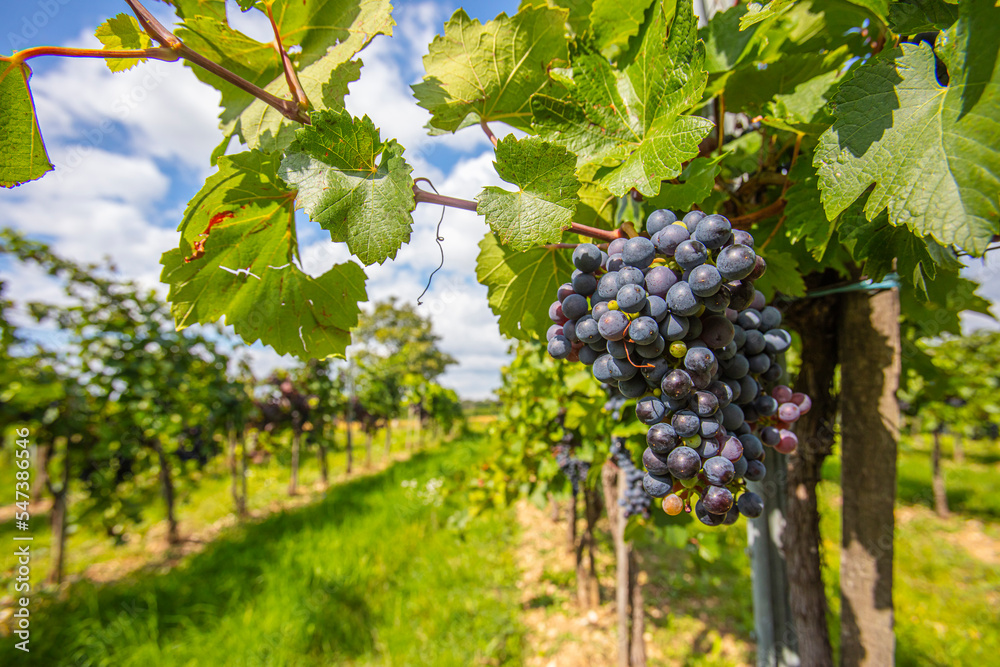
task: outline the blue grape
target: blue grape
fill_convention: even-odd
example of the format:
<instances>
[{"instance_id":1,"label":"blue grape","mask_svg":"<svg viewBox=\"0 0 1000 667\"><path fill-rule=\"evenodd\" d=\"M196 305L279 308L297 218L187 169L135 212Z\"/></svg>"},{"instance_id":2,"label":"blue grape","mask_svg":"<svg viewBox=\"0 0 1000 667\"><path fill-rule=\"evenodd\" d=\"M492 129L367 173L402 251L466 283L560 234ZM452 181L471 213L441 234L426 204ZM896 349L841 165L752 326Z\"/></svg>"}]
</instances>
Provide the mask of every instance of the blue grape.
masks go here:
<instances>
[{"instance_id":1,"label":"blue grape","mask_svg":"<svg viewBox=\"0 0 1000 667\"><path fill-rule=\"evenodd\" d=\"M636 350L640 356L646 359L654 359L661 356L665 350L666 344L662 336L657 335L657 336L652 343L645 345L637 345Z\"/></svg>"},{"instance_id":2,"label":"blue grape","mask_svg":"<svg viewBox=\"0 0 1000 667\"><path fill-rule=\"evenodd\" d=\"M572 350L572 345L562 334L554 337L548 342L547 349L548 353L555 359L563 359L567 358Z\"/></svg>"},{"instance_id":3,"label":"blue grape","mask_svg":"<svg viewBox=\"0 0 1000 667\"><path fill-rule=\"evenodd\" d=\"M733 480L735 476L735 469L732 462L728 459L721 456L717 456L709 459L704 462L704 470L705 478L712 486L724 486Z\"/></svg>"},{"instance_id":4,"label":"blue grape","mask_svg":"<svg viewBox=\"0 0 1000 667\"><path fill-rule=\"evenodd\" d=\"M643 465L650 474L661 476L669 476L669 468L667 463L666 456L662 457L648 448L644 452L642 458Z\"/></svg>"},{"instance_id":5,"label":"blue grape","mask_svg":"<svg viewBox=\"0 0 1000 667\"><path fill-rule=\"evenodd\" d=\"M730 296L730 308L737 311L741 311L749 307L753 301L755 290L752 281L744 279L744 280L731 281L726 284L729 290Z\"/></svg>"},{"instance_id":6,"label":"blue grape","mask_svg":"<svg viewBox=\"0 0 1000 667\"><path fill-rule=\"evenodd\" d=\"M638 345L646 345L652 343L659 334L658 325L651 317L641 316L631 321L628 331L628 336Z\"/></svg>"},{"instance_id":7,"label":"blue grape","mask_svg":"<svg viewBox=\"0 0 1000 667\"><path fill-rule=\"evenodd\" d=\"M723 426L728 430L734 430L744 423L744 413L738 404L732 403L721 410L722 420Z\"/></svg>"},{"instance_id":8,"label":"blue grape","mask_svg":"<svg viewBox=\"0 0 1000 667\"><path fill-rule=\"evenodd\" d=\"M603 383L606 383L612 381L612 372L609 364L610 356L611 355L605 354L598 357L593 364L592 371L594 378Z\"/></svg>"},{"instance_id":9,"label":"blue grape","mask_svg":"<svg viewBox=\"0 0 1000 667\"><path fill-rule=\"evenodd\" d=\"M732 233L732 227L729 220L722 215L714 214L706 216L699 221L694 238L710 249L720 249L728 239Z\"/></svg>"},{"instance_id":10,"label":"blue grape","mask_svg":"<svg viewBox=\"0 0 1000 667\"><path fill-rule=\"evenodd\" d=\"M624 337L626 329L630 323L628 319L620 310L609 310L602 315L598 325L598 335L603 337L606 340L620 340ZM578 336L580 334L578 326Z\"/></svg>"},{"instance_id":11,"label":"blue grape","mask_svg":"<svg viewBox=\"0 0 1000 667\"><path fill-rule=\"evenodd\" d=\"M654 388L659 386L663 378L672 368L670 363L661 357L652 359L646 358L647 363L653 367L645 367L640 370L647 380L653 384Z\"/></svg>"},{"instance_id":12,"label":"blue grape","mask_svg":"<svg viewBox=\"0 0 1000 667\"><path fill-rule=\"evenodd\" d=\"M667 316L669 312L665 301L661 296L651 295L647 297L647 303L642 312L642 314L650 317L657 322L662 322Z\"/></svg>"},{"instance_id":13,"label":"blue grape","mask_svg":"<svg viewBox=\"0 0 1000 667\"><path fill-rule=\"evenodd\" d=\"M668 454L680 443L680 439L670 423L656 423L647 432L646 439L648 446L656 453L665 455Z\"/></svg>"},{"instance_id":14,"label":"blue grape","mask_svg":"<svg viewBox=\"0 0 1000 667\"><path fill-rule=\"evenodd\" d=\"M760 311L761 317L761 324L760 329L763 331L769 331L777 328L781 325L782 319L782 314L778 309L772 306L767 306Z\"/></svg>"},{"instance_id":15,"label":"blue grape","mask_svg":"<svg viewBox=\"0 0 1000 667\"><path fill-rule=\"evenodd\" d=\"M773 363L761 376L762 380L768 383L773 383L778 381L783 375L784 371L779 363Z\"/></svg>"},{"instance_id":16,"label":"blue grape","mask_svg":"<svg viewBox=\"0 0 1000 667\"><path fill-rule=\"evenodd\" d=\"M735 476L737 478L744 478L747 471L748 465L748 461L745 457L741 457L732 463L734 464Z\"/></svg>"},{"instance_id":17,"label":"blue grape","mask_svg":"<svg viewBox=\"0 0 1000 667\"><path fill-rule=\"evenodd\" d=\"M728 489L718 486L713 486L706 491L702 498L702 501L707 511L715 515L725 515L733 505L734 500L732 494Z\"/></svg>"},{"instance_id":18,"label":"blue grape","mask_svg":"<svg viewBox=\"0 0 1000 667\"><path fill-rule=\"evenodd\" d=\"M701 458L695 450L686 446L680 446L673 449L668 456L668 466L670 473L674 478L681 479L691 479L696 475L701 468Z\"/></svg>"},{"instance_id":19,"label":"blue grape","mask_svg":"<svg viewBox=\"0 0 1000 667\"><path fill-rule=\"evenodd\" d=\"M739 435L739 439L743 447L743 455L750 460L760 460L764 455L764 447L760 438L752 433Z\"/></svg>"},{"instance_id":20,"label":"blue grape","mask_svg":"<svg viewBox=\"0 0 1000 667\"><path fill-rule=\"evenodd\" d=\"M744 448L741 440L735 436L730 436L724 442L720 452L720 456L734 462L744 455Z\"/></svg>"},{"instance_id":21,"label":"blue grape","mask_svg":"<svg viewBox=\"0 0 1000 667\"><path fill-rule=\"evenodd\" d=\"M733 230L733 243L745 245L751 248L754 248L754 238L750 233L744 230Z\"/></svg>"},{"instance_id":22,"label":"blue grape","mask_svg":"<svg viewBox=\"0 0 1000 667\"><path fill-rule=\"evenodd\" d=\"M778 410L779 405L777 400L770 395L762 394L755 399L753 404L756 411L763 417L769 417L775 414Z\"/></svg>"},{"instance_id":23,"label":"blue grape","mask_svg":"<svg viewBox=\"0 0 1000 667\"><path fill-rule=\"evenodd\" d=\"M716 267L709 264L702 264L692 269L688 277L688 282L692 291L696 296L703 297L708 297L713 295L718 292L723 282L722 277Z\"/></svg>"},{"instance_id":24,"label":"blue grape","mask_svg":"<svg viewBox=\"0 0 1000 667\"><path fill-rule=\"evenodd\" d=\"M706 347L690 347L687 352L684 359L684 367L689 371L700 373L708 372L715 360L715 358L711 350Z\"/></svg>"},{"instance_id":25,"label":"blue grape","mask_svg":"<svg viewBox=\"0 0 1000 667\"><path fill-rule=\"evenodd\" d=\"M628 239L626 238L616 238L610 242L607 251L610 257L616 254L621 254Z\"/></svg>"},{"instance_id":26,"label":"blue grape","mask_svg":"<svg viewBox=\"0 0 1000 667\"><path fill-rule=\"evenodd\" d=\"M690 239L690 235L688 231L684 226L677 224L673 224L664 228L651 237L657 252L667 257L674 257L677 246L681 243Z\"/></svg>"},{"instance_id":27,"label":"blue grape","mask_svg":"<svg viewBox=\"0 0 1000 667\"><path fill-rule=\"evenodd\" d=\"M599 298L607 300L615 299L619 288L617 282L618 271L605 273L599 280L596 293Z\"/></svg>"},{"instance_id":28,"label":"blue grape","mask_svg":"<svg viewBox=\"0 0 1000 667\"><path fill-rule=\"evenodd\" d=\"M747 375L749 371L749 363L746 357L741 354L737 354L730 360L722 364L723 375L728 378L737 380Z\"/></svg>"},{"instance_id":29,"label":"blue grape","mask_svg":"<svg viewBox=\"0 0 1000 667\"><path fill-rule=\"evenodd\" d=\"M707 215L704 212L696 210L692 210L683 217L682 221L689 231L694 233L701 219Z\"/></svg>"},{"instance_id":30,"label":"blue grape","mask_svg":"<svg viewBox=\"0 0 1000 667\"><path fill-rule=\"evenodd\" d=\"M575 333L581 341L588 344L600 340L601 334L598 327L598 323L590 317L588 317L577 321Z\"/></svg>"},{"instance_id":31,"label":"blue grape","mask_svg":"<svg viewBox=\"0 0 1000 667\"><path fill-rule=\"evenodd\" d=\"M580 362L588 366L593 364L600 355L601 353L588 346L584 346L579 350L578 354Z\"/></svg>"},{"instance_id":32,"label":"blue grape","mask_svg":"<svg viewBox=\"0 0 1000 667\"><path fill-rule=\"evenodd\" d=\"M764 352L766 345L763 333L756 329L746 330L744 345L742 345L744 355L749 357Z\"/></svg>"},{"instance_id":33,"label":"blue grape","mask_svg":"<svg viewBox=\"0 0 1000 667\"><path fill-rule=\"evenodd\" d=\"M646 288L649 293L660 297L663 297L667 292L678 280L676 273L668 267L664 266L657 266L650 269L646 274L644 278L644 283Z\"/></svg>"},{"instance_id":34,"label":"blue grape","mask_svg":"<svg viewBox=\"0 0 1000 667\"><path fill-rule=\"evenodd\" d=\"M619 308L626 313L638 313L644 306L646 302L646 294L645 290L637 285L628 284L620 288L616 298Z\"/></svg>"},{"instance_id":35,"label":"blue grape","mask_svg":"<svg viewBox=\"0 0 1000 667\"><path fill-rule=\"evenodd\" d=\"M716 260L716 265L721 275L728 281L748 278L753 271L756 260L756 255L751 247L740 244L734 244L721 250Z\"/></svg>"},{"instance_id":36,"label":"blue grape","mask_svg":"<svg viewBox=\"0 0 1000 667\"><path fill-rule=\"evenodd\" d=\"M693 411L701 418L708 418L715 414L719 408L719 403L717 397L713 394L704 390L699 390L690 398L689 407Z\"/></svg>"},{"instance_id":37,"label":"blue grape","mask_svg":"<svg viewBox=\"0 0 1000 667\"><path fill-rule=\"evenodd\" d=\"M717 313L724 313L730 305L731 300L729 288L725 285L721 285L718 291L714 294L708 297L702 298L702 302L705 306L706 310Z\"/></svg>"},{"instance_id":38,"label":"blue grape","mask_svg":"<svg viewBox=\"0 0 1000 667\"><path fill-rule=\"evenodd\" d=\"M676 315L687 316L695 315L701 307L701 303L697 296L691 290L690 285L686 282L678 282L669 289L665 297L665 300L670 311Z\"/></svg>"},{"instance_id":39,"label":"blue grape","mask_svg":"<svg viewBox=\"0 0 1000 667\"><path fill-rule=\"evenodd\" d=\"M756 258L754 267L746 279L753 281L759 279L766 271L767 266L766 262L762 256L758 255Z\"/></svg>"},{"instance_id":40,"label":"blue grape","mask_svg":"<svg viewBox=\"0 0 1000 667\"><path fill-rule=\"evenodd\" d=\"M740 513L744 516L750 518L757 518L763 513L764 505L762 499L755 493L748 491L740 496L737 501L737 505Z\"/></svg>"},{"instance_id":41,"label":"blue grape","mask_svg":"<svg viewBox=\"0 0 1000 667\"><path fill-rule=\"evenodd\" d=\"M659 209L652 212L646 219L645 228L647 232L651 237L664 228L674 223L677 219L675 214L671 211L667 209Z\"/></svg>"},{"instance_id":42,"label":"blue grape","mask_svg":"<svg viewBox=\"0 0 1000 667\"><path fill-rule=\"evenodd\" d=\"M766 351L773 354L777 354L785 351L791 346L791 337L789 333L782 329L773 329L764 334L765 346Z\"/></svg>"},{"instance_id":43,"label":"blue grape","mask_svg":"<svg viewBox=\"0 0 1000 667\"><path fill-rule=\"evenodd\" d=\"M577 320L581 317L589 312L589 306L585 297L578 294L574 294L567 297L562 303L562 312L565 317L570 320Z\"/></svg>"},{"instance_id":44,"label":"blue grape","mask_svg":"<svg viewBox=\"0 0 1000 667\"><path fill-rule=\"evenodd\" d=\"M655 257L656 250L654 245L650 239L638 236L627 240L622 251L622 257L625 264L629 266L637 267L643 269L649 266Z\"/></svg>"},{"instance_id":45,"label":"blue grape","mask_svg":"<svg viewBox=\"0 0 1000 667\"><path fill-rule=\"evenodd\" d=\"M606 267L609 272L616 272L625 266L625 264L621 253L617 253L613 254L609 254L609 257L606 263Z\"/></svg>"},{"instance_id":46,"label":"blue grape","mask_svg":"<svg viewBox=\"0 0 1000 667\"><path fill-rule=\"evenodd\" d=\"M744 405L752 402L756 399L760 392L760 387L758 382L750 375L747 375L739 379L740 387L740 403Z\"/></svg>"},{"instance_id":47,"label":"blue grape","mask_svg":"<svg viewBox=\"0 0 1000 667\"><path fill-rule=\"evenodd\" d=\"M638 398L644 395L648 391L648 387L646 381L640 374L627 380L622 380L618 382L619 391L625 396L629 398Z\"/></svg>"},{"instance_id":48,"label":"blue grape","mask_svg":"<svg viewBox=\"0 0 1000 667\"><path fill-rule=\"evenodd\" d=\"M638 401L636 408L636 415L639 420L647 425L652 425L661 422L666 414L666 409L663 403L658 399L654 397L648 397Z\"/></svg>"},{"instance_id":49,"label":"blue grape","mask_svg":"<svg viewBox=\"0 0 1000 667\"><path fill-rule=\"evenodd\" d=\"M759 354L748 357L749 367L750 374L758 375L765 372L771 364L771 358L765 353L761 353Z\"/></svg>"},{"instance_id":50,"label":"blue grape","mask_svg":"<svg viewBox=\"0 0 1000 667\"><path fill-rule=\"evenodd\" d=\"M631 349L626 349L626 345L633 345L623 340L608 340L607 343L606 348L609 354L618 359L626 360L631 352Z\"/></svg>"},{"instance_id":51,"label":"blue grape","mask_svg":"<svg viewBox=\"0 0 1000 667\"><path fill-rule=\"evenodd\" d=\"M564 327L557 324L552 324L547 331L546 336L547 341L550 341L554 336L559 335L564 335Z\"/></svg>"},{"instance_id":52,"label":"blue grape","mask_svg":"<svg viewBox=\"0 0 1000 667\"><path fill-rule=\"evenodd\" d=\"M574 271L572 279L572 287L577 294L584 296L590 296L595 292L598 280L592 274L583 272Z\"/></svg>"},{"instance_id":53,"label":"blue grape","mask_svg":"<svg viewBox=\"0 0 1000 667\"><path fill-rule=\"evenodd\" d=\"M700 427L700 419L697 414L689 410L683 410L674 414L671 420L671 424L678 436L685 438L693 436L699 433Z\"/></svg>"},{"instance_id":54,"label":"blue grape","mask_svg":"<svg viewBox=\"0 0 1000 667\"><path fill-rule=\"evenodd\" d=\"M670 493L673 486L673 479L668 475L663 476L651 474L644 475L642 484L643 488L648 495L656 498L660 498L664 497Z\"/></svg>"},{"instance_id":55,"label":"blue grape","mask_svg":"<svg viewBox=\"0 0 1000 667\"><path fill-rule=\"evenodd\" d=\"M674 314L669 314L660 325L660 332L667 341L675 341L683 339L687 334L689 330L689 321L687 317Z\"/></svg>"},{"instance_id":56,"label":"blue grape","mask_svg":"<svg viewBox=\"0 0 1000 667\"><path fill-rule=\"evenodd\" d=\"M773 447L779 444L781 437L779 429L769 426L761 429L760 434L761 441L768 446Z\"/></svg>"},{"instance_id":57,"label":"blue grape","mask_svg":"<svg viewBox=\"0 0 1000 667\"><path fill-rule=\"evenodd\" d=\"M638 268L630 266L625 266L617 272L617 285L619 289L626 285L633 285L644 286L646 277L642 270Z\"/></svg>"},{"instance_id":58,"label":"blue grape","mask_svg":"<svg viewBox=\"0 0 1000 667\"><path fill-rule=\"evenodd\" d=\"M701 338L710 348L715 349L724 348L732 342L735 334L734 326L727 318L717 315L702 318L702 327Z\"/></svg>"},{"instance_id":59,"label":"blue grape","mask_svg":"<svg viewBox=\"0 0 1000 667\"><path fill-rule=\"evenodd\" d=\"M705 263L708 258L708 253L707 249L703 244L696 240L688 240L680 243L677 247L674 254L674 258L678 265L684 269L691 269Z\"/></svg>"},{"instance_id":60,"label":"blue grape","mask_svg":"<svg viewBox=\"0 0 1000 667\"><path fill-rule=\"evenodd\" d=\"M683 370L679 369L675 369L664 376L661 385L661 389L664 395L675 400L684 400L693 393L694 387L693 382L689 374Z\"/></svg>"},{"instance_id":61,"label":"blue grape","mask_svg":"<svg viewBox=\"0 0 1000 667\"><path fill-rule=\"evenodd\" d=\"M703 437L702 442L696 450L702 459L709 459L718 455L720 447L718 443L714 437Z\"/></svg>"},{"instance_id":62,"label":"blue grape","mask_svg":"<svg viewBox=\"0 0 1000 667\"><path fill-rule=\"evenodd\" d=\"M589 243L584 243L579 245L575 248L572 256L572 260L575 267L581 271L590 273L595 271L600 267L602 258L601 250L596 245Z\"/></svg>"},{"instance_id":63,"label":"blue grape","mask_svg":"<svg viewBox=\"0 0 1000 667\"><path fill-rule=\"evenodd\" d=\"M748 481L758 482L763 480L766 474L766 467L760 460L751 460L747 462L747 469L744 477Z\"/></svg>"},{"instance_id":64,"label":"blue grape","mask_svg":"<svg viewBox=\"0 0 1000 667\"><path fill-rule=\"evenodd\" d=\"M566 297L570 295L575 293L571 284L569 283L564 283L558 288L557 293L557 298L560 303L564 301Z\"/></svg>"},{"instance_id":65,"label":"blue grape","mask_svg":"<svg viewBox=\"0 0 1000 667\"><path fill-rule=\"evenodd\" d=\"M591 317L596 320L599 321L604 314L610 310L608 302L601 301L595 304L594 305L591 313Z\"/></svg>"},{"instance_id":66,"label":"blue grape","mask_svg":"<svg viewBox=\"0 0 1000 667\"><path fill-rule=\"evenodd\" d=\"M722 525L726 518L726 515L722 515L714 514L708 511L702 499L699 499L695 505L695 514L698 520L705 525L710 527L715 526Z\"/></svg>"},{"instance_id":67,"label":"blue grape","mask_svg":"<svg viewBox=\"0 0 1000 667\"><path fill-rule=\"evenodd\" d=\"M608 364L612 380L621 381L632 379L638 372L636 368L626 360L610 357Z\"/></svg>"}]
</instances>

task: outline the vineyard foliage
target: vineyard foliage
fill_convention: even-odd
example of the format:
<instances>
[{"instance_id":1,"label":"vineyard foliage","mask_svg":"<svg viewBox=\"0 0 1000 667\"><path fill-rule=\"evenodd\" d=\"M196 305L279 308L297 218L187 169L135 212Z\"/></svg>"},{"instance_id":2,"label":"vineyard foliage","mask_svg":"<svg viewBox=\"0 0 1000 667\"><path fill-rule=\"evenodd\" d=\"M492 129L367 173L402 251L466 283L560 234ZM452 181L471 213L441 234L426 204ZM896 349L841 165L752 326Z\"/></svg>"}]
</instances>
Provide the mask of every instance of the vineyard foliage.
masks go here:
<instances>
[{"instance_id":1,"label":"vineyard foliage","mask_svg":"<svg viewBox=\"0 0 1000 667\"><path fill-rule=\"evenodd\" d=\"M524 0L516 13L482 23L458 9L428 47L423 80L413 86L414 97L430 113L430 134L487 131L502 124L521 132L496 142L496 171L507 187L487 187L464 208L475 208L493 230L481 242L477 270L503 334L524 340L542 336L549 297L570 271L566 251L552 245L625 222L640 226L650 210L661 207L723 213L756 236L769 267L760 289L799 298L807 291L801 275L832 268L848 278L855 263L874 281L895 270L912 298L903 305L906 320L924 323L920 338L956 328L956 318L926 318L926 301L952 313L985 306L958 276L958 252L981 254L999 230L1000 134L999 9L992 0L893 0L777 0L733 6L701 27L688 0L623 0L613 3ZM418 188L403 145L344 109L344 96L364 72L358 53L373 39L391 36L394 24L388 0L342 4L327 0L240 2L241 11L266 12L276 32L279 50L232 29L222 1L172 0L180 25L172 34L131 0L139 20L121 13L96 29L115 72L149 59L184 60L203 82L221 91L220 123L226 138L211 157L218 168L188 205L179 227L179 244L162 255L163 273L177 327L226 319L240 336L304 358L343 355L366 297L364 266L388 262L411 237L414 207L441 201ZM51 171L31 100L29 60L43 53L28 49L3 58L0 67L0 184L12 188ZM295 217L299 207L355 257L315 277L302 270Z\"/></svg>"}]
</instances>

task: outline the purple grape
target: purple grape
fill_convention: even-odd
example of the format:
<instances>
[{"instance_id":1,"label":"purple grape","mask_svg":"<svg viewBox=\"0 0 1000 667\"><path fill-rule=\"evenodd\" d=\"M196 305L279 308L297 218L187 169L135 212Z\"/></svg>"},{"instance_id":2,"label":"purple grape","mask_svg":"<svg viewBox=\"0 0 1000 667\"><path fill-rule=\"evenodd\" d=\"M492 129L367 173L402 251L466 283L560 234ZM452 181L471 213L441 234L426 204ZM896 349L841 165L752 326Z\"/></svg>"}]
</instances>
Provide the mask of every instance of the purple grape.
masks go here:
<instances>
[{"instance_id":1,"label":"purple grape","mask_svg":"<svg viewBox=\"0 0 1000 667\"><path fill-rule=\"evenodd\" d=\"M674 257L677 246L681 243L690 239L690 235L688 231L683 225L671 224L654 234L651 238L657 252L667 257Z\"/></svg>"},{"instance_id":2,"label":"purple grape","mask_svg":"<svg viewBox=\"0 0 1000 667\"><path fill-rule=\"evenodd\" d=\"M646 231L651 237L664 228L674 223L677 219L675 214L671 211L667 209L659 209L653 211L646 219L645 227Z\"/></svg>"},{"instance_id":3,"label":"purple grape","mask_svg":"<svg viewBox=\"0 0 1000 667\"><path fill-rule=\"evenodd\" d=\"M678 479L689 479L694 477L701 468L702 464L701 459L697 452L692 448L685 446L679 446L672 450L668 456L668 467L672 476Z\"/></svg>"}]
</instances>

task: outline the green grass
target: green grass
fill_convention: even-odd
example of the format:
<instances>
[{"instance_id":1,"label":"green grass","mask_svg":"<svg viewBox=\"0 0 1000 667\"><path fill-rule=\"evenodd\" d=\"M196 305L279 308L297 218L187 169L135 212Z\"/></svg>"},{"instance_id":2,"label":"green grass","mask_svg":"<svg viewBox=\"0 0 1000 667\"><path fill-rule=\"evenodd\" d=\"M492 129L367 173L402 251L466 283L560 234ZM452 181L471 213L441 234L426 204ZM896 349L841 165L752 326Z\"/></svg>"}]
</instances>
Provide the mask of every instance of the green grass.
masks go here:
<instances>
[{"instance_id":1,"label":"green grass","mask_svg":"<svg viewBox=\"0 0 1000 667\"><path fill-rule=\"evenodd\" d=\"M95 509L87 511L88 501L80 493L72 494L64 570L70 576L79 574L93 564L127 561L146 561L149 556L150 531L155 528L163 532L166 509L153 471L141 496L142 521L125 526L127 542L118 546L106 533ZM192 467L187 477L174 470L177 493L176 511L182 536L200 532L219 521L235 514L230 491L230 479L224 457L217 457L201 472ZM248 508L251 513L268 510L288 497L290 453L280 449L263 464L250 466L248 470ZM31 582L38 585L47 575L50 564L51 536L49 513L31 509L30 532L34 554ZM303 450L300 462L299 485L301 493L309 493L320 479L319 464L313 447ZM337 433L338 449L327 454L330 483L345 479L346 454L342 447L344 433ZM365 435L355 428L354 473L365 472ZM0 480L13 479L14 471L11 449L0 454ZM372 457L374 466L384 465L384 434L380 431L374 435ZM0 523L0 543L10 543L13 535L23 535L12 520ZM393 434L391 454L395 456L405 450L405 432L398 428ZM11 580L0 571L0 590L13 592ZM4 556L0 562L10 566L9 556Z\"/></svg>"},{"instance_id":2,"label":"green grass","mask_svg":"<svg viewBox=\"0 0 1000 667\"><path fill-rule=\"evenodd\" d=\"M402 484L415 479L419 491L433 478L447 479L475 465L484 451L479 441L465 440L448 444L445 450L422 453L383 472L332 488L323 501L234 530L162 576L141 572L112 585L98 586L81 581L70 589L67 601L47 604L33 616L31 654L15 653L9 640L0 644L0 664L149 666L154 665L500 665L520 663L522 635L516 585L518 576L512 554L512 517L496 512L461 529L448 528L448 518L462 509L460 499L448 499L439 507Z\"/></svg>"}]
</instances>

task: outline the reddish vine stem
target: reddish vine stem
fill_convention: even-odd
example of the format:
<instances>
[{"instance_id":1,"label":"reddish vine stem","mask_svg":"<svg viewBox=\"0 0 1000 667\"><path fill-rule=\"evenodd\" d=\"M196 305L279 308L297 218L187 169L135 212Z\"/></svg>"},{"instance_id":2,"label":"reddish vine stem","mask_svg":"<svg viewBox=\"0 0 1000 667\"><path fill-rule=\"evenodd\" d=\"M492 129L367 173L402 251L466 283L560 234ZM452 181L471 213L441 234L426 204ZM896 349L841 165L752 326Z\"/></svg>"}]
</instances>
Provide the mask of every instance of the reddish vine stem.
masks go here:
<instances>
[{"instance_id":1,"label":"reddish vine stem","mask_svg":"<svg viewBox=\"0 0 1000 667\"><path fill-rule=\"evenodd\" d=\"M733 227L737 229L748 229L755 222L762 220L779 213L785 208L786 200L779 198L767 206L751 213L745 215L732 218L730 221Z\"/></svg>"},{"instance_id":2,"label":"reddish vine stem","mask_svg":"<svg viewBox=\"0 0 1000 667\"><path fill-rule=\"evenodd\" d=\"M413 188L416 204L425 203L436 204L473 212L477 211L478 202L438 194L426 191L414 184ZM574 233L591 238L607 241L611 241L622 236L619 230L607 230L591 227L577 223L572 223L568 229Z\"/></svg>"},{"instance_id":3,"label":"reddish vine stem","mask_svg":"<svg viewBox=\"0 0 1000 667\"><path fill-rule=\"evenodd\" d=\"M480 124L482 129L489 139L495 149L498 144L498 140L496 136L489 127L485 120L481 120Z\"/></svg>"},{"instance_id":4,"label":"reddish vine stem","mask_svg":"<svg viewBox=\"0 0 1000 667\"><path fill-rule=\"evenodd\" d=\"M291 60L283 46L280 30L274 19L270 4L265 4L265 9L272 28L275 39L274 46L281 60L289 90L298 106L305 108L309 107L310 103L306 94L299 80L297 73Z\"/></svg>"},{"instance_id":5,"label":"reddish vine stem","mask_svg":"<svg viewBox=\"0 0 1000 667\"><path fill-rule=\"evenodd\" d=\"M761 246L761 250L765 249L786 220L784 213ZM792 157L789 167L789 174L798 157L802 140L804 135L797 133ZM791 183L790 179L786 177L779 200L783 202L786 193Z\"/></svg>"},{"instance_id":6,"label":"reddish vine stem","mask_svg":"<svg viewBox=\"0 0 1000 667\"><path fill-rule=\"evenodd\" d=\"M125 0L136 16L140 24L149 36L160 44L169 48L176 50L180 48L182 44L181 40L177 37L157 20L149 10L144 7L138 0Z\"/></svg>"},{"instance_id":7,"label":"reddish vine stem","mask_svg":"<svg viewBox=\"0 0 1000 667\"><path fill-rule=\"evenodd\" d=\"M40 46L22 50L9 57L0 56L0 60L17 64L40 56L56 56L86 58L101 58L136 59L143 58L159 60L170 62L178 60L180 56L171 49L162 47L155 47L143 49L135 49L113 50L47 46Z\"/></svg>"}]
</instances>

